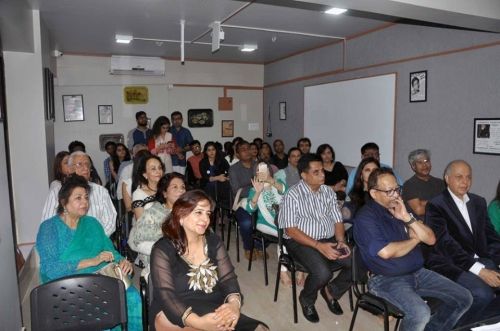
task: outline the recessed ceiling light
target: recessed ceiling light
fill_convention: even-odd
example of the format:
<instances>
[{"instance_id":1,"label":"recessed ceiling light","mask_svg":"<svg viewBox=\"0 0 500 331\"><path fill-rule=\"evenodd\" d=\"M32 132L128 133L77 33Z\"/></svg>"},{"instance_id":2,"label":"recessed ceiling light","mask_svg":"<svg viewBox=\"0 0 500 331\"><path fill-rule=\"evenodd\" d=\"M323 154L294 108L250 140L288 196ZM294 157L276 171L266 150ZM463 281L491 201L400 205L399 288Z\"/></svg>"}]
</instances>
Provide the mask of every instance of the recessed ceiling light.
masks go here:
<instances>
[{"instance_id":1,"label":"recessed ceiling light","mask_svg":"<svg viewBox=\"0 0 500 331\"><path fill-rule=\"evenodd\" d=\"M245 44L241 46L240 47L240 51L245 52L252 52L259 48L258 47L258 46L254 44Z\"/></svg>"},{"instance_id":2,"label":"recessed ceiling light","mask_svg":"<svg viewBox=\"0 0 500 331\"><path fill-rule=\"evenodd\" d=\"M347 9L340 8L334 7L327 10L325 12L326 14L339 15L344 13L348 10Z\"/></svg>"},{"instance_id":3,"label":"recessed ceiling light","mask_svg":"<svg viewBox=\"0 0 500 331\"><path fill-rule=\"evenodd\" d=\"M122 35L116 34L115 37L115 41L118 43L128 44L133 40L133 36L129 35Z\"/></svg>"}]
</instances>

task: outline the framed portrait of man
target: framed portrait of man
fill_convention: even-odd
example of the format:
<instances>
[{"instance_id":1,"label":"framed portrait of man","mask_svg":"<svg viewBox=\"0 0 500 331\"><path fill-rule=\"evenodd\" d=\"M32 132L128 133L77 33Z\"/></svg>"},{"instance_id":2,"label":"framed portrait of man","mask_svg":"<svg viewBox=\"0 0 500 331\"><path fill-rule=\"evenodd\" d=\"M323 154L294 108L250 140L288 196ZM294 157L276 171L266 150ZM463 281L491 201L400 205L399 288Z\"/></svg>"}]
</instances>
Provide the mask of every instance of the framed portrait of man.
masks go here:
<instances>
[{"instance_id":1,"label":"framed portrait of man","mask_svg":"<svg viewBox=\"0 0 500 331\"><path fill-rule=\"evenodd\" d=\"M409 90L409 94L410 102L427 102L427 71L419 71L417 72L411 72L409 78L410 87Z\"/></svg>"}]
</instances>

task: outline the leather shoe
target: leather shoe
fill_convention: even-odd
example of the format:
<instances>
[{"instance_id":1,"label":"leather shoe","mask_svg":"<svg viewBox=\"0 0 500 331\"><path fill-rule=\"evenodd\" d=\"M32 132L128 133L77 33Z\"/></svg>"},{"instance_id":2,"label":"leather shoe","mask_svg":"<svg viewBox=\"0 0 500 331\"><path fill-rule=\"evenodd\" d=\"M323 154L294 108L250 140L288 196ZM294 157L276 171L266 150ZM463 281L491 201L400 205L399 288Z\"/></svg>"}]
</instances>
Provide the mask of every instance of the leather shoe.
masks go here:
<instances>
[{"instance_id":1,"label":"leather shoe","mask_svg":"<svg viewBox=\"0 0 500 331\"><path fill-rule=\"evenodd\" d=\"M326 292L327 291L326 286L320 290L320 293L323 298L326 302L329 309L333 314L338 315L342 315L343 313L343 311L340 305L336 299L329 299Z\"/></svg>"},{"instance_id":2,"label":"leather shoe","mask_svg":"<svg viewBox=\"0 0 500 331\"><path fill-rule=\"evenodd\" d=\"M299 296L299 301L301 306L304 317L310 322L314 323L318 323L319 321L319 317L316 310L314 305L309 305L303 304L301 299Z\"/></svg>"}]
</instances>

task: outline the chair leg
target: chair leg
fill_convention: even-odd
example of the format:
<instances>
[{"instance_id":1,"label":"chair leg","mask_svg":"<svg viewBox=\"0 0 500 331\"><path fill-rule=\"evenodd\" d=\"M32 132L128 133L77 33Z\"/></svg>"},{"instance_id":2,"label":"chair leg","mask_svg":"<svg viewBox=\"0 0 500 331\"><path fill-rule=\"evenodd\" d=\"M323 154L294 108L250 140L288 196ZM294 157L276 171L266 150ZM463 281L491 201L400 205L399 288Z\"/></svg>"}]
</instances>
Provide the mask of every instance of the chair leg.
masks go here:
<instances>
[{"instance_id":1,"label":"chair leg","mask_svg":"<svg viewBox=\"0 0 500 331\"><path fill-rule=\"evenodd\" d=\"M401 318L397 318L396 323L394 330L395 331L397 331L399 327L401 320Z\"/></svg>"},{"instance_id":2,"label":"chair leg","mask_svg":"<svg viewBox=\"0 0 500 331\"><path fill-rule=\"evenodd\" d=\"M220 216L221 214L220 225L221 239L223 243L224 241L224 210L221 207Z\"/></svg>"},{"instance_id":3,"label":"chair leg","mask_svg":"<svg viewBox=\"0 0 500 331\"><path fill-rule=\"evenodd\" d=\"M255 245L254 242L254 240L252 240L252 242L250 250L250 256L248 266L248 271L251 271L253 257Z\"/></svg>"},{"instance_id":4,"label":"chair leg","mask_svg":"<svg viewBox=\"0 0 500 331\"><path fill-rule=\"evenodd\" d=\"M359 307L359 300L357 300L356 303L353 313L350 326L349 331L352 331L354 326L358 311Z\"/></svg>"},{"instance_id":5,"label":"chair leg","mask_svg":"<svg viewBox=\"0 0 500 331\"><path fill-rule=\"evenodd\" d=\"M353 294L352 285L349 289L349 293L348 291L349 297L349 303L351 312L352 312L354 307L353 306Z\"/></svg>"},{"instance_id":6,"label":"chair leg","mask_svg":"<svg viewBox=\"0 0 500 331\"><path fill-rule=\"evenodd\" d=\"M387 309L384 309L383 315L384 321L384 331L389 331L389 318Z\"/></svg>"},{"instance_id":7,"label":"chair leg","mask_svg":"<svg viewBox=\"0 0 500 331\"><path fill-rule=\"evenodd\" d=\"M265 239L263 238L261 238L261 241L263 249L263 258L264 266L265 282L265 286L268 286L268 277L267 260L267 255L265 243Z\"/></svg>"},{"instance_id":8,"label":"chair leg","mask_svg":"<svg viewBox=\"0 0 500 331\"><path fill-rule=\"evenodd\" d=\"M278 265L278 269L276 278L275 289L274 298L274 302L276 302L278 297L278 293L280 281L281 262L279 262ZM279 260L279 257L278 258Z\"/></svg>"},{"instance_id":9,"label":"chair leg","mask_svg":"<svg viewBox=\"0 0 500 331\"><path fill-rule=\"evenodd\" d=\"M239 226L240 225L236 224L236 242L237 260L238 264L240 261L240 247L239 243L240 235Z\"/></svg>"},{"instance_id":10,"label":"chair leg","mask_svg":"<svg viewBox=\"0 0 500 331\"><path fill-rule=\"evenodd\" d=\"M229 219L228 225L227 238L227 242L226 249L228 252L230 247L231 231L232 223L232 219Z\"/></svg>"},{"instance_id":11,"label":"chair leg","mask_svg":"<svg viewBox=\"0 0 500 331\"><path fill-rule=\"evenodd\" d=\"M297 301L296 286L295 271L294 267L293 270L291 267L290 273L291 271L292 285L292 291L293 309L294 319L294 323L298 323L297 306Z\"/></svg>"}]
</instances>

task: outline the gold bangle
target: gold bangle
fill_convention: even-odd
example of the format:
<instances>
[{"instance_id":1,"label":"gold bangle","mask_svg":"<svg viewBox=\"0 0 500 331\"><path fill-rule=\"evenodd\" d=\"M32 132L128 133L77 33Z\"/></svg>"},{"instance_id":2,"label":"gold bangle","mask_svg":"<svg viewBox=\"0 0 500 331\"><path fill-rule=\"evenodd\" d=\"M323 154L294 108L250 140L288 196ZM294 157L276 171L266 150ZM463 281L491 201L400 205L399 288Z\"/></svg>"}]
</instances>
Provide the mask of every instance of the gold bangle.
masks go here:
<instances>
[{"instance_id":1,"label":"gold bangle","mask_svg":"<svg viewBox=\"0 0 500 331\"><path fill-rule=\"evenodd\" d=\"M181 317L181 318L183 325L187 327L186 322L186 320L188 317L192 312L192 307L190 307L192 306L188 307Z\"/></svg>"},{"instance_id":2,"label":"gold bangle","mask_svg":"<svg viewBox=\"0 0 500 331\"><path fill-rule=\"evenodd\" d=\"M242 301L241 303L241 298L240 294L236 293L232 293L228 295L224 301L227 303L232 303L230 302L237 301L238 303L238 309L241 309Z\"/></svg>"}]
</instances>

